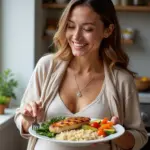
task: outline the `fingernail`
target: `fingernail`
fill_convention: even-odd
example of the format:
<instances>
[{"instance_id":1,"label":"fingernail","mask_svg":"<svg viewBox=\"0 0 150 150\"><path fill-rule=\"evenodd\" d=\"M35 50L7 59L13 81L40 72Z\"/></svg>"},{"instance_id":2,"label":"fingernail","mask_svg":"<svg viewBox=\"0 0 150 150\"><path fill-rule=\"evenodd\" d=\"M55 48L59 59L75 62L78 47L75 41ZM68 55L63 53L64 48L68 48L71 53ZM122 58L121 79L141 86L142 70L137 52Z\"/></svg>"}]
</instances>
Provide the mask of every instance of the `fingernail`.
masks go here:
<instances>
[{"instance_id":1,"label":"fingernail","mask_svg":"<svg viewBox=\"0 0 150 150\"><path fill-rule=\"evenodd\" d=\"M95 143L91 145L93 146L91 147L96 147L96 143Z\"/></svg>"},{"instance_id":2,"label":"fingernail","mask_svg":"<svg viewBox=\"0 0 150 150\"><path fill-rule=\"evenodd\" d=\"M27 114L29 112L26 110L24 110L24 114Z\"/></svg>"}]
</instances>

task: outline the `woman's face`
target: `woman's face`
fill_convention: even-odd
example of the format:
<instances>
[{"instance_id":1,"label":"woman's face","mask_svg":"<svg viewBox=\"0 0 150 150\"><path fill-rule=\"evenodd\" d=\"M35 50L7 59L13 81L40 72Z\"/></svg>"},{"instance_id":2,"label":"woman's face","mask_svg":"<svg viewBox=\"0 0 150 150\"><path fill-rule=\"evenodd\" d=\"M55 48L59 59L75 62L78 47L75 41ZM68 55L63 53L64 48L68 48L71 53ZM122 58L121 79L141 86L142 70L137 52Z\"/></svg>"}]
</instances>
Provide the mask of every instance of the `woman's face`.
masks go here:
<instances>
[{"instance_id":1,"label":"woman's face","mask_svg":"<svg viewBox=\"0 0 150 150\"><path fill-rule=\"evenodd\" d=\"M105 32L103 23L100 19L100 16L96 13L89 7L84 5L79 5L81 6L76 6L72 11L71 13L67 24L66 35L67 40L71 48L73 56L83 56L87 54L90 54L94 52L98 52L100 45L101 42L105 35L104 32Z\"/></svg>"}]
</instances>

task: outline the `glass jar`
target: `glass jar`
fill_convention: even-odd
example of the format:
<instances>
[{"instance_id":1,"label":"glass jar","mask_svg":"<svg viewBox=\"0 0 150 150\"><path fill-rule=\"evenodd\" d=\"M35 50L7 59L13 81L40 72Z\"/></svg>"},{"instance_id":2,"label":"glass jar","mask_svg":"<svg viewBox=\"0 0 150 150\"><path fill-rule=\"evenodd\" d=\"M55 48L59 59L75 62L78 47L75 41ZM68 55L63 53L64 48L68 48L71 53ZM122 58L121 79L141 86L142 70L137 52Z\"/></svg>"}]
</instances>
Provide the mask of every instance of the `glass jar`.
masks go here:
<instances>
[{"instance_id":1,"label":"glass jar","mask_svg":"<svg viewBox=\"0 0 150 150\"><path fill-rule=\"evenodd\" d=\"M112 0L112 3L115 5L119 5L119 0Z\"/></svg>"},{"instance_id":2,"label":"glass jar","mask_svg":"<svg viewBox=\"0 0 150 150\"><path fill-rule=\"evenodd\" d=\"M127 6L128 4L128 0L121 0L120 4L122 5L120 6Z\"/></svg>"},{"instance_id":3,"label":"glass jar","mask_svg":"<svg viewBox=\"0 0 150 150\"><path fill-rule=\"evenodd\" d=\"M133 0L133 5L144 5L145 4L145 0Z\"/></svg>"}]
</instances>

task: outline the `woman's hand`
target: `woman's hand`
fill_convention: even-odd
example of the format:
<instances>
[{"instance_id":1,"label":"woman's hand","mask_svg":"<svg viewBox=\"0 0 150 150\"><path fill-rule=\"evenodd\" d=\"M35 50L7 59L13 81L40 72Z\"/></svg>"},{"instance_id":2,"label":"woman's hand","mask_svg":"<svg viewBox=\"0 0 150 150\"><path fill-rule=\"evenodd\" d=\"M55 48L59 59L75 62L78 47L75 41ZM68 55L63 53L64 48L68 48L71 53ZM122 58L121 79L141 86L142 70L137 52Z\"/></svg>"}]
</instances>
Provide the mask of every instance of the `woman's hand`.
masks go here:
<instances>
[{"instance_id":1,"label":"woman's hand","mask_svg":"<svg viewBox=\"0 0 150 150\"><path fill-rule=\"evenodd\" d=\"M39 120L42 115L43 110L42 106L42 102L40 101L32 101L26 104L25 105L22 110L22 117L23 115L22 120L22 124L23 130L24 132L28 132L28 129L34 121L34 120L36 116Z\"/></svg>"},{"instance_id":2,"label":"woman's hand","mask_svg":"<svg viewBox=\"0 0 150 150\"><path fill-rule=\"evenodd\" d=\"M118 117L114 116L113 116L111 120L111 123L112 121L114 125L119 124L120 124L120 121Z\"/></svg>"},{"instance_id":3,"label":"woman's hand","mask_svg":"<svg viewBox=\"0 0 150 150\"><path fill-rule=\"evenodd\" d=\"M120 135L120 137L113 140L113 142L123 149L132 149L135 143L135 140L133 136L130 132L126 131L125 132L121 137ZM119 118L115 116L113 117L112 117L111 121L115 124L113 125L117 124L121 123L120 122Z\"/></svg>"},{"instance_id":4,"label":"woman's hand","mask_svg":"<svg viewBox=\"0 0 150 150\"><path fill-rule=\"evenodd\" d=\"M42 102L40 101L32 101L28 103L24 106L23 113L22 114L27 117L32 117L33 118L38 116L42 109Z\"/></svg>"},{"instance_id":5,"label":"woman's hand","mask_svg":"<svg viewBox=\"0 0 150 150\"><path fill-rule=\"evenodd\" d=\"M135 140L133 136L130 132L126 131L125 132L121 137L120 135L120 137L113 140L112 139L113 143L114 143L120 147L120 148L125 149L130 149L134 146ZM113 116L111 120L112 121L114 125L121 123L120 122L119 118L115 116ZM104 142L102 143L100 142L99 144L104 144ZM93 146L98 145L96 144L91 145Z\"/></svg>"}]
</instances>

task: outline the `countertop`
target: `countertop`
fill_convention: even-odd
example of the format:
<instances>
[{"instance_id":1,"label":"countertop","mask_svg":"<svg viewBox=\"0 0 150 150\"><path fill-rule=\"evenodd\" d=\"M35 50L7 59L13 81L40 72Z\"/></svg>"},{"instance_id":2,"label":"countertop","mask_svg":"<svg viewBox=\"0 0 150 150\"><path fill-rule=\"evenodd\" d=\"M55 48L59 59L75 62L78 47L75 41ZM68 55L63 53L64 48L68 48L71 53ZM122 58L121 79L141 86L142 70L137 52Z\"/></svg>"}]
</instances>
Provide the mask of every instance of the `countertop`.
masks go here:
<instances>
[{"instance_id":1,"label":"countertop","mask_svg":"<svg viewBox=\"0 0 150 150\"><path fill-rule=\"evenodd\" d=\"M17 108L6 108L5 110L5 114L0 115L0 130L6 125L8 124L6 123L10 123L8 122L13 119L16 109Z\"/></svg>"},{"instance_id":2,"label":"countertop","mask_svg":"<svg viewBox=\"0 0 150 150\"><path fill-rule=\"evenodd\" d=\"M141 93L139 93L139 97L140 103L150 103L150 93L145 93L147 92L143 93L145 92Z\"/></svg>"}]
</instances>

